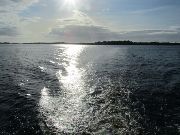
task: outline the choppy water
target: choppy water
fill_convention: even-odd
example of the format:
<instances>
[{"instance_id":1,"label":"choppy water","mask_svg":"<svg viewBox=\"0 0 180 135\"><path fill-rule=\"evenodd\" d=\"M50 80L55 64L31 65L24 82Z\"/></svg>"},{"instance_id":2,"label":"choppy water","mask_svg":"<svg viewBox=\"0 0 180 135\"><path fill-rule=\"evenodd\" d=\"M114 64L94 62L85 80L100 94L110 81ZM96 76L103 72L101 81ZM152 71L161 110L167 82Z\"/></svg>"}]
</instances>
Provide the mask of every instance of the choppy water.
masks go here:
<instances>
[{"instance_id":1,"label":"choppy water","mask_svg":"<svg viewBox=\"0 0 180 135\"><path fill-rule=\"evenodd\" d=\"M141 134L146 135L173 135L180 134L180 47L176 46L172 47L168 46L79 46L73 45L69 46L63 45L0 45L0 134L5 135L38 134L55 134L64 135L68 134L110 135L137 135Z\"/></svg>"}]
</instances>

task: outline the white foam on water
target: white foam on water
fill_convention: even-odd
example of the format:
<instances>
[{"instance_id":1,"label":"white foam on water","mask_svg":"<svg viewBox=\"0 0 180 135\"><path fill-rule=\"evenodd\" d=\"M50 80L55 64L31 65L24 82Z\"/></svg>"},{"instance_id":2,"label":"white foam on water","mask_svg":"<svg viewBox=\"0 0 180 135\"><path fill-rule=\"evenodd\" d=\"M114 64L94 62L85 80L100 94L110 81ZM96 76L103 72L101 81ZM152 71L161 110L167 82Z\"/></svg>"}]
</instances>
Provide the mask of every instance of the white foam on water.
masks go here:
<instances>
[{"instance_id":1,"label":"white foam on water","mask_svg":"<svg viewBox=\"0 0 180 135\"><path fill-rule=\"evenodd\" d=\"M47 68L40 66L39 66L39 68L43 73L46 69Z\"/></svg>"}]
</instances>

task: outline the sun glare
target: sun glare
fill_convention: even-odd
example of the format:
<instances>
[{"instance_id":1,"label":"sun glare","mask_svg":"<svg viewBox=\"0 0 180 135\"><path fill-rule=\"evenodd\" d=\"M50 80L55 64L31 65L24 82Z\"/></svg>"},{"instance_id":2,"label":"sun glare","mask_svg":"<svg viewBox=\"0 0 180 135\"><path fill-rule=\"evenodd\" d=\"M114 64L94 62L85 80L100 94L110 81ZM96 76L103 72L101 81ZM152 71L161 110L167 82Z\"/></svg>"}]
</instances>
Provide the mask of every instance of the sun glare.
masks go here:
<instances>
[{"instance_id":1,"label":"sun glare","mask_svg":"<svg viewBox=\"0 0 180 135\"><path fill-rule=\"evenodd\" d=\"M75 7L76 5L76 4L75 0L65 0L65 5L68 6Z\"/></svg>"},{"instance_id":2,"label":"sun glare","mask_svg":"<svg viewBox=\"0 0 180 135\"><path fill-rule=\"evenodd\" d=\"M62 1L60 0L56 0L58 5L60 6L59 9L62 10L66 9L70 10L74 11L72 10L77 10L79 6L80 2L80 0L62 0Z\"/></svg>"}]
</instances>

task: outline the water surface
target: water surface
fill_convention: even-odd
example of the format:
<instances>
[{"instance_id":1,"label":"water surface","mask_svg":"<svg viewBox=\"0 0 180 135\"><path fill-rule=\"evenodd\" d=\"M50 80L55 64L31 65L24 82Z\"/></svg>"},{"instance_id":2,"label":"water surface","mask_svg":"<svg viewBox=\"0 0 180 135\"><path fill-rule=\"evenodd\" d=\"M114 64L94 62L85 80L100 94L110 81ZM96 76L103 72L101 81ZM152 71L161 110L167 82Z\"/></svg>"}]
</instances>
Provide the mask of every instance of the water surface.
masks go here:
<instances>
[{"instance_id":1,"label":"water surface","mask_svg":"<svg viewBox=\"0 0 180 135\"><path fill-rule=\"evenodd\" d=\"M97 135L101 134L116 135L122 134L123 135L130 134L137 135L141 134L148 135L156 134L165 135L180 134L180 46L91 46L69 45L0 45L0 134L10 135L11 134L61 134L88 134Z\"/></svg>"}]
</instances>

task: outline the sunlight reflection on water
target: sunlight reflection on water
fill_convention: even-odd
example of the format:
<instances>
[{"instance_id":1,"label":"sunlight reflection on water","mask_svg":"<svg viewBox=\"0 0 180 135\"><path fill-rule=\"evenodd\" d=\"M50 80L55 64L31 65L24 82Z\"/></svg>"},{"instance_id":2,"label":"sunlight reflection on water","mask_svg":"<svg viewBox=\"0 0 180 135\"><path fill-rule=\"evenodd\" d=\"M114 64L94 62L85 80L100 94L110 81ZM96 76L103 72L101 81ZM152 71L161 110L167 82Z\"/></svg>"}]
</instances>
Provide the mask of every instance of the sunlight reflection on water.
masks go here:
<instances>
[{"instance_id":1,"label":"sunlight reflection on water","mask_svg":"<svg viewBox=\"0 0 180 135\"><path fill-rule=\"evenodd\" d=\"M63 88L63 94L61 95L53 96L49 94L51 90L47 88L44 87L41 91L40 108L41 113L45 116L45 121L48 127L52 127L56 129L56 131L60 132L73 133L76 128L77 122L78 124L82 113L81 111L83 107L83 103L82 100L83 98L86 94L83 88L83 81L81 77L82 76L82 72L77 66L78 57L83 50L84 46L78 46L72 45L74 46L65 46L65 51L61 55L67 60L63 63L58 64L62 64L65 69L67 73L66 74L62 74L62 70L59 70L56 74L57 77L60 83L62 84Z\"/></svg>"}]
</instances>

